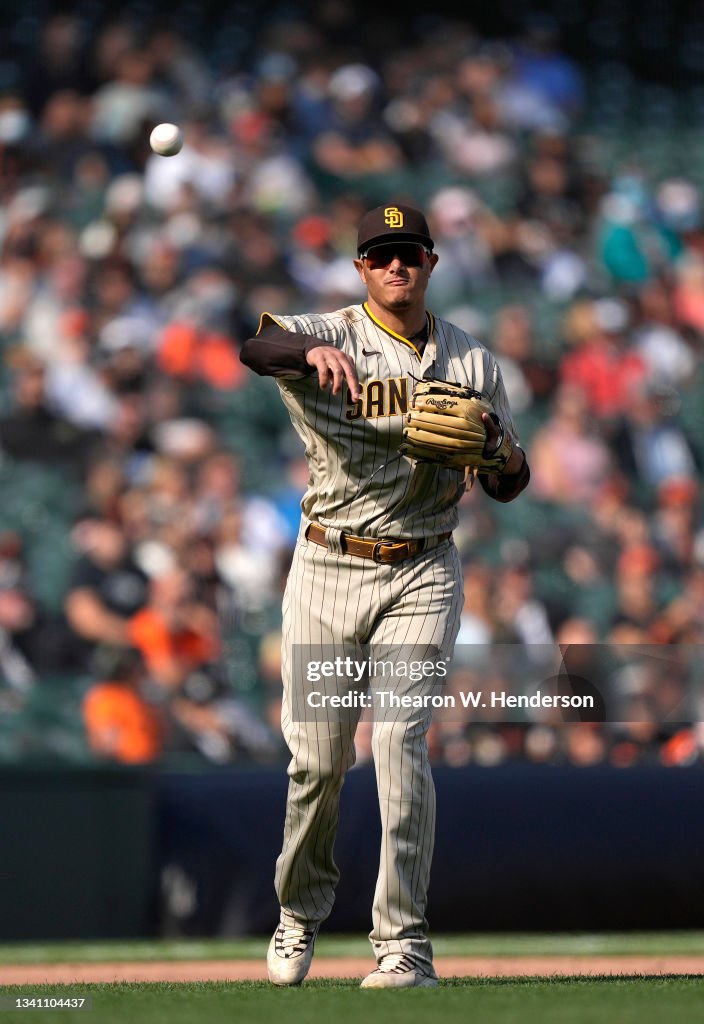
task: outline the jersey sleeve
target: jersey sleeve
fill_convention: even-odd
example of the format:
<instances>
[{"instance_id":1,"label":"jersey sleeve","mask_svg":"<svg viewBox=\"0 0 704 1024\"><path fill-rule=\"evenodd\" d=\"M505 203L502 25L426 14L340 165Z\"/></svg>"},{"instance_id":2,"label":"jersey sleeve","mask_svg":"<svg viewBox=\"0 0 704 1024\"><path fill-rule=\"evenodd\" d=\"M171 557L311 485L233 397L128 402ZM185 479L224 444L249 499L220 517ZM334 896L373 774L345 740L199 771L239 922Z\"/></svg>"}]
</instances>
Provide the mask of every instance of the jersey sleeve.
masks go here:
<instances>
[{"instance_id":1,"label":"jersey sleeve","mask_svg":"<svg viewBox=\"0 0 704 1024\"><path fill-rule=\"evenodd\" d=\"M277 377L290 380L305 378L312 373L314 368L309 365L306 358L309 351L316 347L332 344L331 341L308 330L302 330L297 317L281 316L266 312L261 315L259 326L256 335L244 342L240 354L241 362L260 375Z\"/></svg>"},{"instance_id":2,"label":"jersey sleeve","mask_svg":"<svg viewBox=\"0 0 704 1024\"><path fill-rule=\"evenodd\" d=\"M527 458L524 451L524 463L516 474L480 474L478 478L483 490L492 498L502 503L508 503L518 496L528 485L530 478L530 471ZM518 432L513 418L498 362L493 358L491 373L486 382L485 391L496 413L501 420L505 430L509 432L515 441L518 442Z\"/></svg>"}]
</instances>

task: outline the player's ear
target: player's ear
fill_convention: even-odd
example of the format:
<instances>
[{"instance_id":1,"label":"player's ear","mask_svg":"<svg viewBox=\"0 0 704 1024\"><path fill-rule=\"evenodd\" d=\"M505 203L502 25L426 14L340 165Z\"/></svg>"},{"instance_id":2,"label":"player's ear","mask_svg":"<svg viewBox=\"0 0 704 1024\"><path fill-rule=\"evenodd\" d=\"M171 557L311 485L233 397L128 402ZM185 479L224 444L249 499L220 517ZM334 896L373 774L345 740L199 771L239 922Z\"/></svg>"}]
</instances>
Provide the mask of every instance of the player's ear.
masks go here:
<instances>
[{"instance_id":1,"label":"player's ear","mask_svg":"<svg viewBox=\"0 0 704 1024\"><path fill-rule=\"evenodd\" d=\"M360 259L354 259L353 262L356 269L362 281L366 283L366 278L364 270L364 261Z\"/></svg>"},{"instance_id":2,"label":"player's ear","mask_svg":"<svg viewBox=\"0 0 704 1024\"><path fill-rule=\"evenodd\" d=\"M429 270L429 274L431 274L434 268L438 262L439 258L438 253L433 252L428 256Z\"/></svg>"}]
</instances>

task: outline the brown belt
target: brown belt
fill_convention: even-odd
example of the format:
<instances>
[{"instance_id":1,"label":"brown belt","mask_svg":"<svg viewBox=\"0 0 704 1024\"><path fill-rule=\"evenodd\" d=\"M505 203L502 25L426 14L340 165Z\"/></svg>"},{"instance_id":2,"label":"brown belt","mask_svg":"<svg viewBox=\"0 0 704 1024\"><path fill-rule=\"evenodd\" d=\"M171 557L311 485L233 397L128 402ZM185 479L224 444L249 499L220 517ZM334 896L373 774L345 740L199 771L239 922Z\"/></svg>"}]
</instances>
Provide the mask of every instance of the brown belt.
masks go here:
<instances>
[{"instance_id":1,"label":"brown belt","mask_svg":"<svg viewBox=\"0 0 704 1024\"><path fill-rule=\"evenodd\" d=\"M425 538L404 540L365 538L342 533L340 538L342 551L347 554L370 559L381 564L395 564L435 547L451 537L451 533L447 532L430 539ZM306 529L305 535L308 540L327 548L326 529L312 522Z\"/></svg>"}]
</instances>

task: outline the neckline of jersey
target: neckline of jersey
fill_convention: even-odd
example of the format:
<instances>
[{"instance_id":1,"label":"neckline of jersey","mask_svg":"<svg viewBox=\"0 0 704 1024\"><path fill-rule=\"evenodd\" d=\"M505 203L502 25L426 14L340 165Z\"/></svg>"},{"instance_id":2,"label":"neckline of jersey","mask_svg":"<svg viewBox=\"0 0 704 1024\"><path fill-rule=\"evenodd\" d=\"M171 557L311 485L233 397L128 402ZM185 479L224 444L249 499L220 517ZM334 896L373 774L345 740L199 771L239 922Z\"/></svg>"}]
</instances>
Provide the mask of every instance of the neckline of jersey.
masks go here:
<instances>
[{"instance_id":1,"label":"neckline of jersey","mask_svg":"<svg viewBox=\"0 0 704 1024\"><path fill-rule=\"evenodd\" d=\"M413 342L398 333L394 331L373 314L369 307L367 302L363 302L363 307L364 311L374 322L379 327L387 334L411 348L416 354L419 360L422 360L422 354ZM434 315L426 309L426 315L428 327L428 342L432 339L435 323Z\"/></svg>"}]
</instances>

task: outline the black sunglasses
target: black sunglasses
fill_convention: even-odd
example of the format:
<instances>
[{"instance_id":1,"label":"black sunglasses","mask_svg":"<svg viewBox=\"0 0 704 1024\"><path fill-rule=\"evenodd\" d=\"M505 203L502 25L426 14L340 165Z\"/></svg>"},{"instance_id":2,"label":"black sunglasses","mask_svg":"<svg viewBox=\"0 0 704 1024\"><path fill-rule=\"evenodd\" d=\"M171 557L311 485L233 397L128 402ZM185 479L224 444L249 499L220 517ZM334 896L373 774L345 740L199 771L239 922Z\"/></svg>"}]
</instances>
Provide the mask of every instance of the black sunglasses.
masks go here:
<instances>
[{"instance_id":1,"label":"black sunglasses","mask_svg":"<svg viewBox=\"0 0 704 1024\"><path fill-rule=\"evenodd\" d=\"M386 268L396 258L407 267L423 267L432 252L419 243L407 242L397 242L377 245L373 246L365 252L360 253L359 258L366 261L369 268L373 270Z\"/></svg>"}]
</instances>

